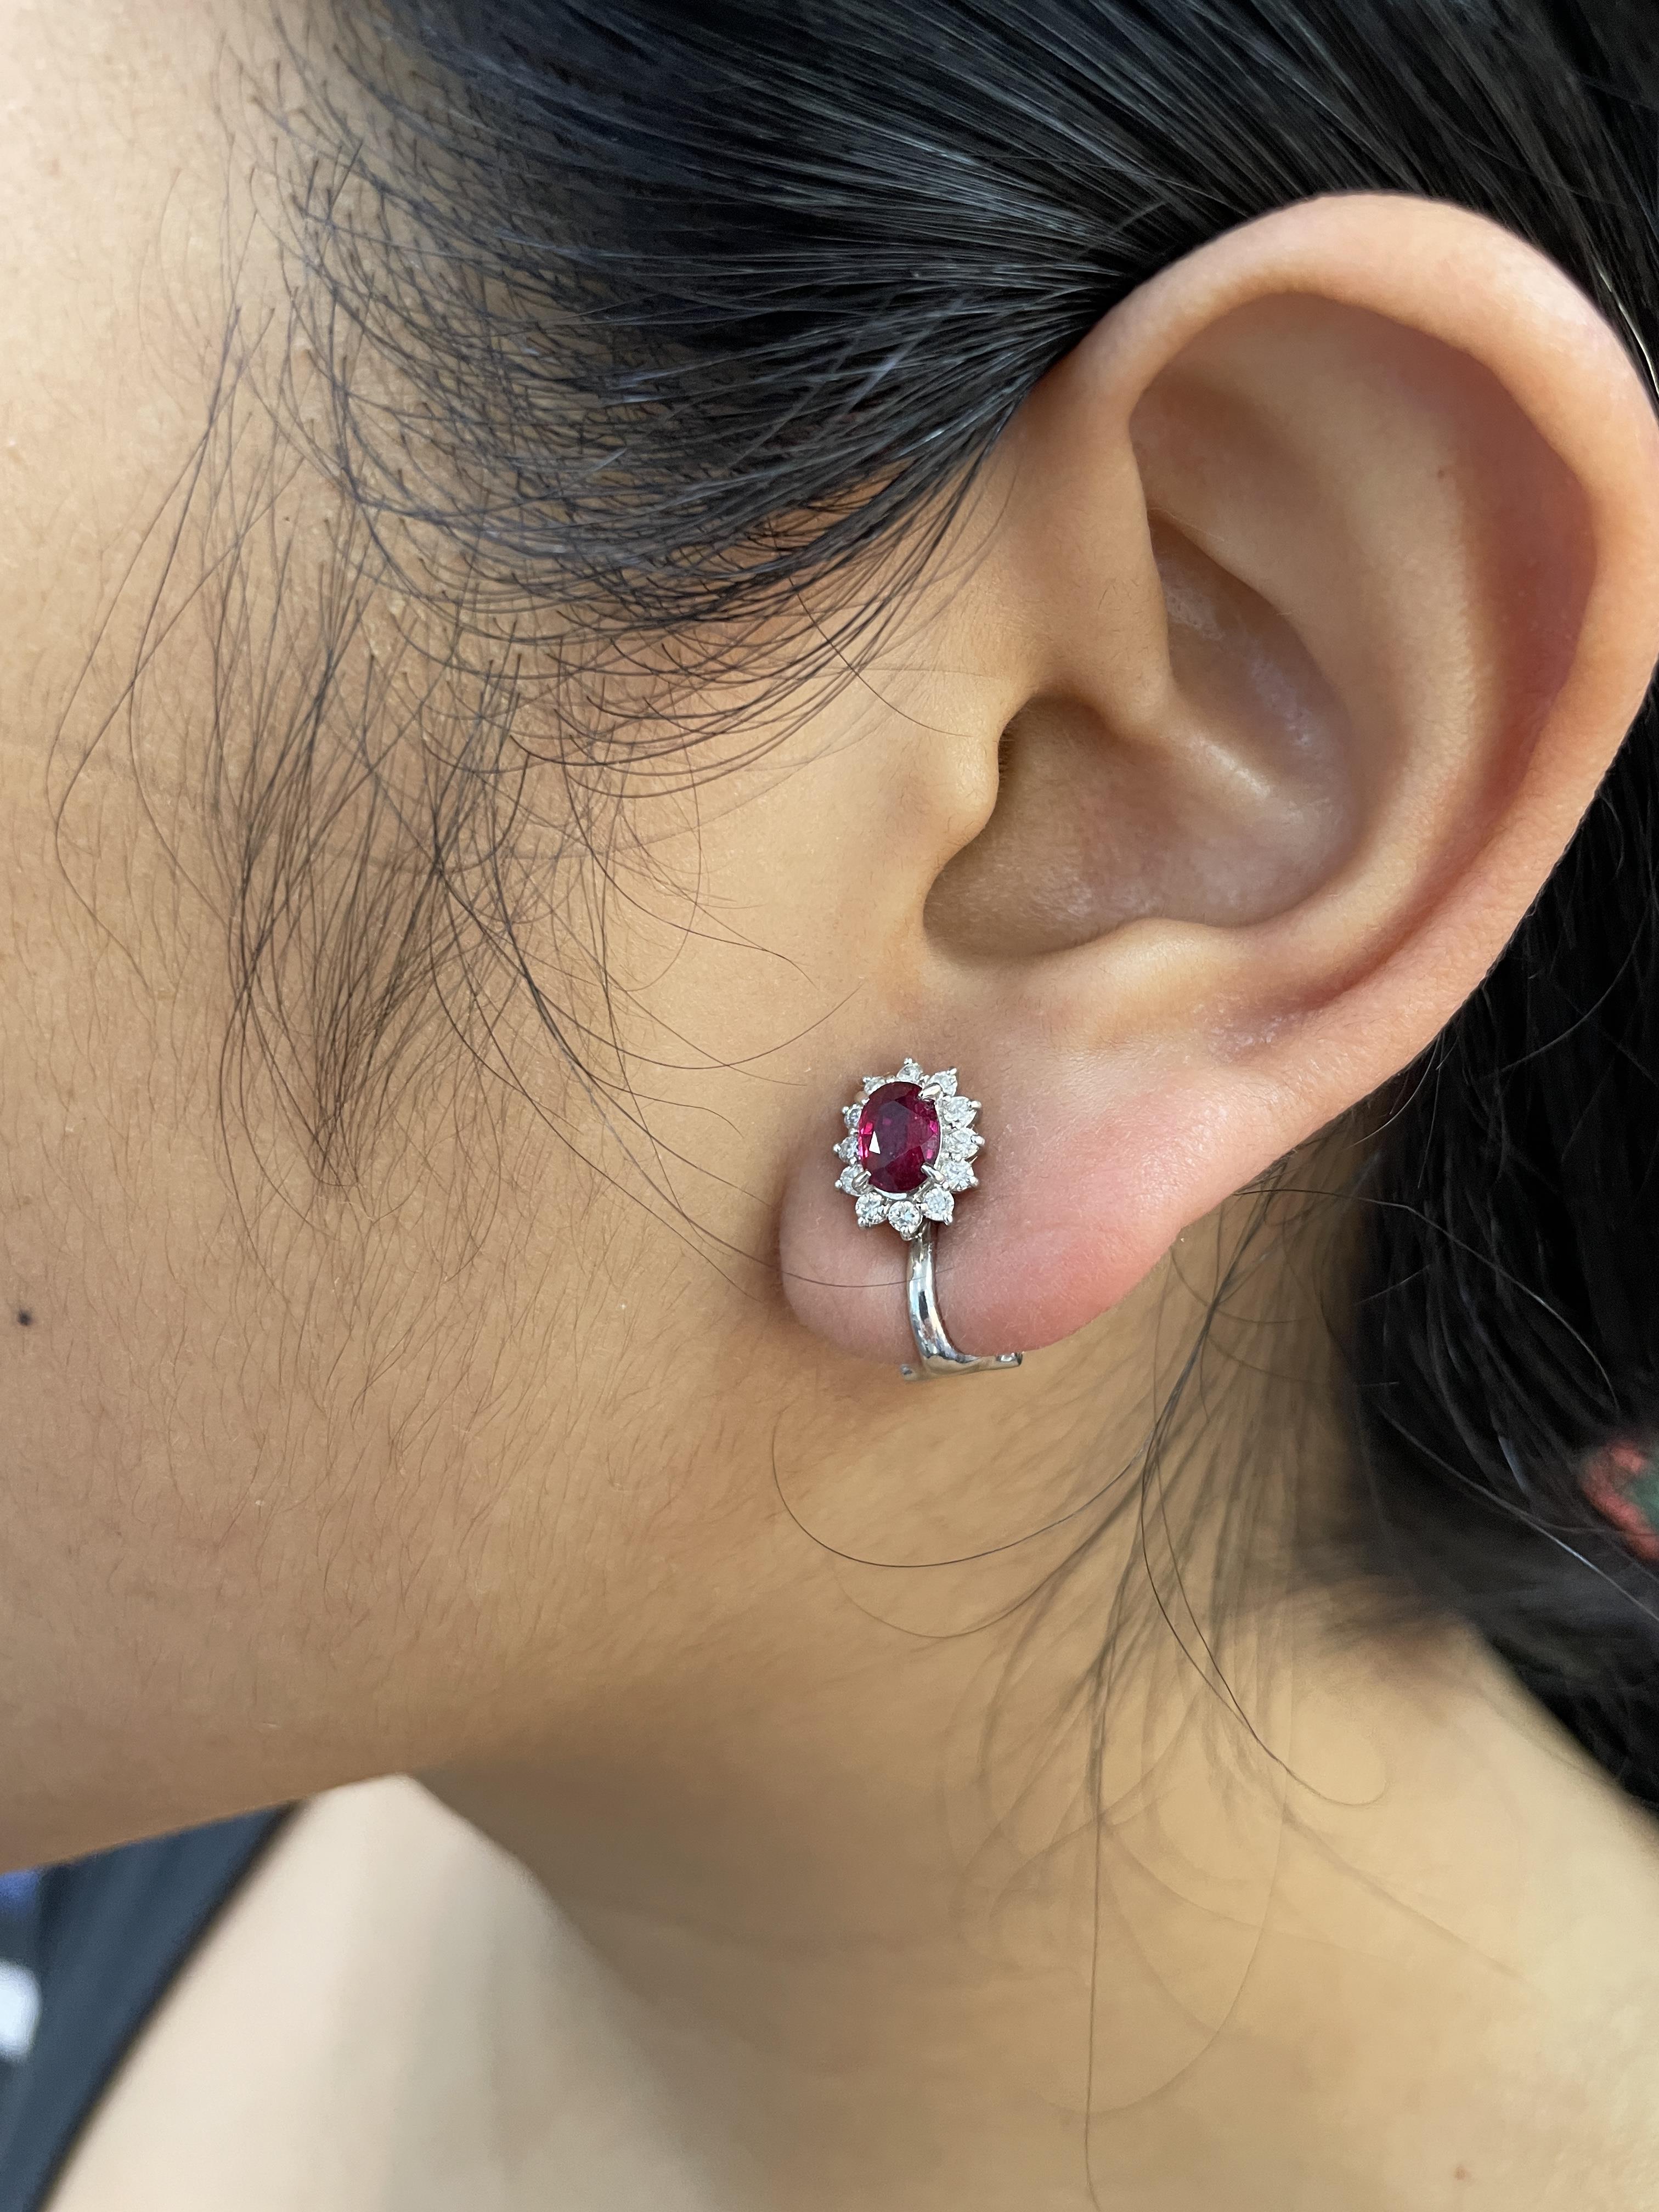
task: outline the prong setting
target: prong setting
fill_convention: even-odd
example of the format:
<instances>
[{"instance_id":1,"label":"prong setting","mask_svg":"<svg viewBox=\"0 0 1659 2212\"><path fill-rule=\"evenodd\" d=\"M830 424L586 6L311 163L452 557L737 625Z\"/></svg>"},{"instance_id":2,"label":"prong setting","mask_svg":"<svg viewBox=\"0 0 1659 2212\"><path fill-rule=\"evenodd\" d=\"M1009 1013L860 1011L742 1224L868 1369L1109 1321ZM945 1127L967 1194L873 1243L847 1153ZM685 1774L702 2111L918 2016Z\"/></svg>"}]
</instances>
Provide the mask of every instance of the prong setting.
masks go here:
<instances>
[{"instance_id":1,"label":"prong setting","mask_svg":"<svg viewBox=\"0 0 1659 2212\"><path fill-rule=\"evenodd\" d=\"M915 1058L907 1055L893 1075L866 1075L856 1099L842 1110L847 1134L832 1150L843 1166L836 1187L854 1200L857 1223L863 1229L889 1225L908 1243L952 1221L957 1199L979 1181L971 1164L984 1147L985 1138L975 1127L981 1103L959 1092L957 1070L952 1066L928 1075Z\"/></svg>"}]
</instances>

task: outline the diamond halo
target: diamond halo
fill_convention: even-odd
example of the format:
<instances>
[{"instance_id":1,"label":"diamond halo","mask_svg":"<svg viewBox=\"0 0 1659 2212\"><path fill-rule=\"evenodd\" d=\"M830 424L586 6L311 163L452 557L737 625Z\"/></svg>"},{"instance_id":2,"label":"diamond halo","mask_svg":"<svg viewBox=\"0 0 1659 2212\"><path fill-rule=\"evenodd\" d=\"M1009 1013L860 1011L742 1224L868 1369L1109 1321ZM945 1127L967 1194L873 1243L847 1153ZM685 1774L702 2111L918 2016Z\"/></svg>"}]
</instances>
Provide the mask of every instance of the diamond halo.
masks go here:
<instances>
[{"instance_id":1,"label":"diamond halo","mask_svg":"<svg viewBox=\"0 0 1659 2212\"><path fill-rule=\"evenodd\" d=\"M842 1167L836 1186L854 1200L855 1218L862 1229L890 1225L908 1243L929 1225L942 1226L952 1220L957 1197L978 1183L972 1163L986 1142L975 1126L981 1103L961 1093L955 1067L927 1075L915 1058L907 1057L894 1074L866 1076L856 1097L842 1112L847 1134L833 1149ZM872 1172L869 1161L880 1135L871 1104L878 1092L914 1093L897 1101L913 1145L902 1161L903 1188L883 1188L881 1168ZM930 1153L929 1109L936 1129L936 1141Z\"/></svg>"}]
</instances>

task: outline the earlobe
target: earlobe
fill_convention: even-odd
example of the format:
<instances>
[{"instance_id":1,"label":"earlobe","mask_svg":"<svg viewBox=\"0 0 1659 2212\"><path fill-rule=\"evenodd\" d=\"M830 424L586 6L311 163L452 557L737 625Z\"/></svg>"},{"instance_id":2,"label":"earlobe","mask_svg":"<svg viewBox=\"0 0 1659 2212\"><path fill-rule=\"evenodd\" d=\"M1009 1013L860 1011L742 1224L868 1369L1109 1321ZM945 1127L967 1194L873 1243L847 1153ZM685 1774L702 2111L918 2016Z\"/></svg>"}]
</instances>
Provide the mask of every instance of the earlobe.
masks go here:
<instances>
[{"instance_id":1,"label":"earlobe","mask_svg":"<svg viewBox=\"0 0 1659 2212\"><path fill-rule=\"evenodd\" d=\"M1033 394L996 457L979 515L992 517L968 587L996 681L961 687L945 744L999 763L980 819L941 811L929 866L879 972L907 982L863 994L871 1056L896 1032L963 1072L983 1097L998 1170L943 1249L940 1272L955 1335L969 1348L1034 1347L1071 1332L1125 1293L1191 1222L1408 1065L1480 980L1559 854L1646 689L1659 633L1659 442L1644 388L1609 330L1554 267L1480 218L1425 203L1367 196L1289 209L1202 249L1119 307ZM900 1253L849 1228L805 1149L784 1205L783 1276L797 1314L848 1349L891 1358L903 1351ZM931 634L925 603L908 650Z\"/></svg>"}]
</instances>

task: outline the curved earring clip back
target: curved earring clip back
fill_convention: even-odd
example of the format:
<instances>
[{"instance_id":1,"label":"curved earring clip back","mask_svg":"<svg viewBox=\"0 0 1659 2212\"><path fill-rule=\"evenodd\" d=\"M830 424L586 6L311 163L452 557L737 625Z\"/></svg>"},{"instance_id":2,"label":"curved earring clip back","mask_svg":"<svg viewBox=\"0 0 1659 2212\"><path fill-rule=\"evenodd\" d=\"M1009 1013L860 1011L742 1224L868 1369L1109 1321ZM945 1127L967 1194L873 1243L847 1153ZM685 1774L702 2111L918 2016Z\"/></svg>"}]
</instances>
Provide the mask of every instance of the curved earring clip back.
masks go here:
<instances>
[{"instance_id":1,"label":"curved earring clip back","mask_svg":"<svg viewBox=\"0 0 1659 2212\"><path fill-rule=\"evenodd\" d=\"M968 1355L954 1348L945 1331L937 1298L934 1270L935 1228L931 1222L910 1241L907 1280L907 1312L917 1355L917 1364L902 1364L900 1371L904 1379L915 1382L969 1372L991 1371L1020 1367L1024 1357L1019 1352L986 1357Z\"/></svg>"}]
</instances>

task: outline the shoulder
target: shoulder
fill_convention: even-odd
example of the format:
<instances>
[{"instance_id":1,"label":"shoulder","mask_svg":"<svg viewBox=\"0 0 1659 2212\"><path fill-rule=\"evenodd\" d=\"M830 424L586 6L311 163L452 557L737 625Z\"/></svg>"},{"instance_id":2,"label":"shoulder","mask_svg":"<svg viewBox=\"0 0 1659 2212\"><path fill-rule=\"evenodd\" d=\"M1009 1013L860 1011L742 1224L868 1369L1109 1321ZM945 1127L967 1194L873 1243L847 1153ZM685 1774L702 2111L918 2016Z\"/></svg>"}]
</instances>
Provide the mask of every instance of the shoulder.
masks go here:
<instances>
[{"instance_id":1,"label":"shoulder","mask_svg":"<svg viewBox=\"0 0 1659 2212\"><path fill-rule=\"evenodd\" d=\"M409 1779L389 1778L329 1793L296 1813L236 1893L144 2027L77 2147L52 2201L52 2212L106 2212L110 2204L181 2212L235 2203L247 2212L354 2212L384 2192L374 2179L393 2150L396 2105L411 2079L441 2077L465 2002L452 1967L456 1942L544 1946L556 1940L556 1918L543 1893L514 1863Z\"/></svg>"}]
</instances>

